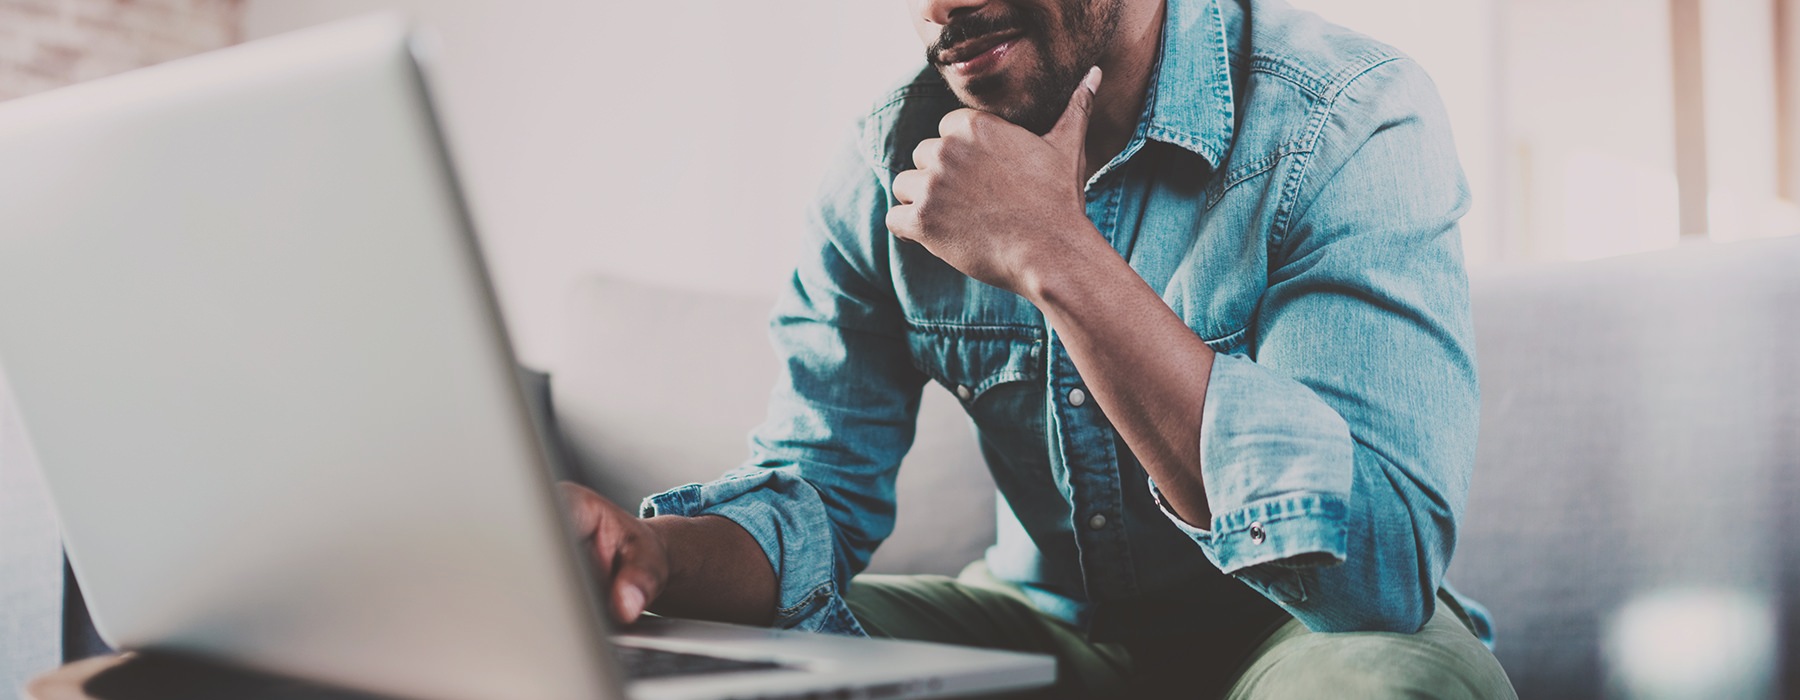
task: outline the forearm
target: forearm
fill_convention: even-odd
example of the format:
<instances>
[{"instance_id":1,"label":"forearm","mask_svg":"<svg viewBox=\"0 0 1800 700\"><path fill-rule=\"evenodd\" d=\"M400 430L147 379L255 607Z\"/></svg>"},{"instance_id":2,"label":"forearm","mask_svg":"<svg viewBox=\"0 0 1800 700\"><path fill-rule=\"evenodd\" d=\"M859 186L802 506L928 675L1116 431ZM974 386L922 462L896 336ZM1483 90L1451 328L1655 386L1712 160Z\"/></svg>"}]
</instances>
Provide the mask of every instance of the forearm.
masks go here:
<instances>
[{"instance_id":1,"label":"forearm","mask_svg":"<svg viewBox=\"0 0 1800 700\"><path fill-rule=\"evenodd\" d=\"M703 515L698 517L658 516L643 521L663 540L669 561L669 575L664 591L650 606L652 611L667 615L757 625L770 625L777 607L778 589L774 571L758 542L744 529L726 517Z\"/></svg>"},{"instance_id":2,"label":"forearm","mask_svg":"<svg viewBox=\"0 0 1800 700\"><path fill-rule=\"evenodd\" d=\"M1214 353L1097 233L1079 238L1091 243L1066 248L1033 265L1023 292L1047 318L1080 371L1085 387L1180 517L1204 528L1212 518L1202 480L1199 430Z\"/></svg>"}]
</instances>

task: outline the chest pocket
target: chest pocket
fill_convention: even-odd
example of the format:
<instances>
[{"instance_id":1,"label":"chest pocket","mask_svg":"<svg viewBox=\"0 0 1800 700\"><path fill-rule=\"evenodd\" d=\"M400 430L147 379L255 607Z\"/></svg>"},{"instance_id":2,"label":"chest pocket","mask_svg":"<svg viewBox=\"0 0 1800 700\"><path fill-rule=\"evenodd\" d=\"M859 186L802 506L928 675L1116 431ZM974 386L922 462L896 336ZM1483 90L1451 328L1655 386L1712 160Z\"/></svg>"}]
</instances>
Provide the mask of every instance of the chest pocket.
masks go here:
<instances>
[{"instance_id":1,"label":"chest pocket","mask_svg":"<svg viewBox=\"0 0 1800 700\"><path fill-rule=\"evenodd\" d=\"M995 325L979 326L941 324L911 324L908 331L908 341L912 357L918 369L951 392L973 414L973 408L995 393L1008 393L1008 389L1039 386L1044 375L1042 364L1044 345L1042 330L1033 327Z\"/></svg>"}]
</instances>

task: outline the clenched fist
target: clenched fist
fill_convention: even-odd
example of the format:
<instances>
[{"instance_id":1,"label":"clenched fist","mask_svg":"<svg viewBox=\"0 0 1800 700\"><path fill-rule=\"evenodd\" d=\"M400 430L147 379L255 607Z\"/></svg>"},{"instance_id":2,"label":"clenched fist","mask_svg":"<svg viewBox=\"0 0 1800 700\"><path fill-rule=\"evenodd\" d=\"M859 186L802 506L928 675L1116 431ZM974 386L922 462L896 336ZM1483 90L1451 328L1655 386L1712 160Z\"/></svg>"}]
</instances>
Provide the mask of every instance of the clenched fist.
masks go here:
<instances>
[{"instance_id":1,"label":"clenched fist","mask_svg":"<svg viewBox=\"0 0 1800 700\"><path fill-rule=\"evenodd\" d=\"M965 108L947 114L940 123L940 137L922 141L913 152L914 170L902 171L893 181L892 192L900 204L888 210L886 222L892 235L921 244L933 254L974 279L1024 295L1034 271L1055 263L1056 256L1075 248L1076 238L1099 236L1086 216L1083 192L1087 125L1102 74L1095 66L1076 89L1058 123L1042 137L992 114Z\"/></svg>"}]
</instances>

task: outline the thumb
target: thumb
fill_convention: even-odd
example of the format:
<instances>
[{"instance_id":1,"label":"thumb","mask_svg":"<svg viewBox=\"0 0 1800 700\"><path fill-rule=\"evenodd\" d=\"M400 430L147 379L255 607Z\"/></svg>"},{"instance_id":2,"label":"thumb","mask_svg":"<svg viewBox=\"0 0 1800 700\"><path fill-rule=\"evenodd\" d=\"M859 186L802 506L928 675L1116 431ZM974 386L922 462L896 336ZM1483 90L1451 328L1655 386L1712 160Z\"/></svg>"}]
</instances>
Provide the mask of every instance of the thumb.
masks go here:
<instances>
[{"instance_id":1,"label":"thumb","mask_svg":"<svg viewBox=\"0 0 1800 700\"><path fill-rule=\"evenodd\" d=\"M621 623L628 624L636 621L646 609L648 602L644 589L638 584L620 579L615 585L615 614Z\"/></svg>"},{"instance_id":2,"label":"thumb","mask_svg":"<svg viewBox=\"0 0 1800 700\"><path fill-rule=\"evenodd\" d=\"M1102 75L1099 66L1093 66L1087 73L1072 95L1068 105L1059 120L1044 138L1063 151L1079 154L1083 152L1094 97L1101 83Z\"/></svg>"}]
</instances>

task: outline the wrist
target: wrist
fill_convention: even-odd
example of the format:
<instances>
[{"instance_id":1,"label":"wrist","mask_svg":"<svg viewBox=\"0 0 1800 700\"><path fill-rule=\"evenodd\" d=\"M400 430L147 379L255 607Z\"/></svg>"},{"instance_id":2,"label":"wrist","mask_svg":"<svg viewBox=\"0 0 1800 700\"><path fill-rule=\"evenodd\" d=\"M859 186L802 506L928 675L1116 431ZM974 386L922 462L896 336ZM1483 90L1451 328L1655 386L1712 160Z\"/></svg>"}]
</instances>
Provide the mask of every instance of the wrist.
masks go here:
<instances>
[{"instance_id":1,"label":"wrist","mask_svg":"<svg viewBox=\"0 0 1800 700\"><path fill-rule=\"evenodd\" d=\"M643 521L660 543L666 567L661 593L650 608L662 614L764 626L774 619L779 592L773 566L756 540L733 520L719 515L657 516Z\"/></svg>"},{"instance_id":2,"label":"wrist","mask_svg":"<svg viewBox=\"0 0 1800 700\"><path fill-rule=\"evenodd\" d=\"M1062 306L1079 295L1079 288L1086 282L1109 273L1108 266L1124 262L1111 245L1085 217L1070 227L1075 229L1071 234L1057 237L1069 244L1047 249L1021 267L1017 292L1041 310Z\"/></svg>"},{"instance_id":3,"label":"wrist","mask_svg":"<svg viewBox=\"0 0 1800 700\"><path fill-rule=\"evenodd\" d=\"M680 547L681 531L697 518L672 515L660 515L641 520L649 537L653 540L655 549L661 551L668 580L677 580L686 576L692 564L683 560L684 547Z\"/></svg>"},{"instance_id":4,"label":"wrist","mask_svg":"<svg viewBox=\"0 0 1800 700\"><path fill-rule=\"evenodd\" d=\"M665 560L667 578L671 582L704 578L702 569L717 564L721 550L746 543L760 559L762 549L749 534L729 518L714 514L703 514L694 516L660 515L642 520Z\"/></svg>"}]
</instances>

